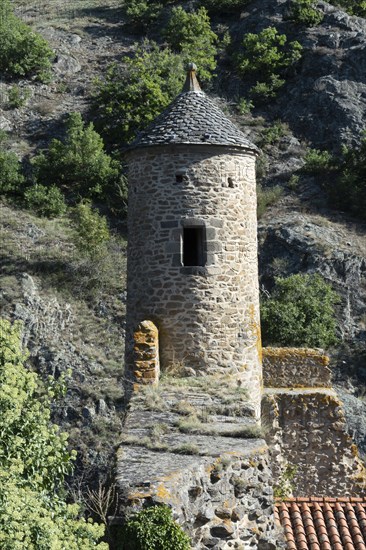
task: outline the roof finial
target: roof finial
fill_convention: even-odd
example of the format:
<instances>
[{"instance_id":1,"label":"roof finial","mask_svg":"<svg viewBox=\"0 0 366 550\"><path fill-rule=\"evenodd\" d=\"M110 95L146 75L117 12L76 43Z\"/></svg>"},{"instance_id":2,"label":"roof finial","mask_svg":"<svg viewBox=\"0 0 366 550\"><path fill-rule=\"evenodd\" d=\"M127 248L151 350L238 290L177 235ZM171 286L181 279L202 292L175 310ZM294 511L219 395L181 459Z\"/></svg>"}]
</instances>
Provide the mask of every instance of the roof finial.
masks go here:
<instances>
[{"instance_id":1,"label":"roof finial","mask_svg":"<svg viewBox=\"0 0 366 550\"><path fill-rule=\"evenodd\" d=\"M193 63L191 62L187 64L187 76L182 92L188 92L193 91L198 92L202 91L196 76L197 66Z\"/></svg>"}]
</instances>

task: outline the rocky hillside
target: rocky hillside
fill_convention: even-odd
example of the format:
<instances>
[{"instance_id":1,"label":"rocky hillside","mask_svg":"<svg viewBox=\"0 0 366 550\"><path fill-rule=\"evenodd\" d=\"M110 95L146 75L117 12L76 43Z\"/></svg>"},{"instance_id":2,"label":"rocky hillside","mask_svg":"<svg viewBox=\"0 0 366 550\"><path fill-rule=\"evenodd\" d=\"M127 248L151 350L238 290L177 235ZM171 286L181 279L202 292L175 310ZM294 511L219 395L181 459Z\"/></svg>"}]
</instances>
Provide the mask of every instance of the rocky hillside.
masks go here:
<instances>
[{"instance_id":1,"label":"rocky hillside","mask_svg":"<svg viewBox=\"0 0 366 550\"><path fill-rule=\"evenodd\" d=\"M269 292L276 276L300 272L320 272L342 296L338 311L340 349L334 351L335 375L344 392L351 428L356 430L359 441L366 450L366 425L359 421L366 408L363 401L366 379L363 357L366 333L365 285L366 255L365 224L329 206L319 181L312 176L298 173L308 147L327 149L338 154L342 145L357 146L363 131L366 112L365 52L366 44L366 19L348 16L344 11L320 0L317 4L324 14L323 23L310 29L287 21L288 2L284 0L254 0L247 5L239 18L217 15L212 18L212 26L219 34L229 30L234 43L247 32L257 32L273 24L291 40L298 40L303 47L302 59L275 101L240 116L237 107L238 97L245 88L226 57L222 55L210 92L245 131L263 150L258 171L263 189L279 189L277 200L261 217L259 227L261 286ZM23 319L25 326L24 340L30 350L32 365L43 374L57 374L71 368L72 374L66 399L55 408L55 416L70 432L73 446L79 449L80 483L108 472L114 447L119 440L123 409L123 369L125 242L122 225L114 220L115 236L106 264L92 266L77 257L67 220L44 220L3 202L1 206L0 315L13 319ZM79 111L90 118L90 100L96 77L103 78L108 65L134 50L142 35L132 34L123 12L121 0L76 0L71 3L54 0L13 0L16 13L48 40L56 55L50 84L20 79L16 84L29 95L22 107L10 108L8 94L14 83L0 81L0 128L9 133L11 149L26 161L29 155L39 148L47 146L51 138L62 136L64 119L68 112ZM275 121L281 121L279 134L271 134ZM191 2L177 2L188 7Z\"/></svg>"}]
</instances>

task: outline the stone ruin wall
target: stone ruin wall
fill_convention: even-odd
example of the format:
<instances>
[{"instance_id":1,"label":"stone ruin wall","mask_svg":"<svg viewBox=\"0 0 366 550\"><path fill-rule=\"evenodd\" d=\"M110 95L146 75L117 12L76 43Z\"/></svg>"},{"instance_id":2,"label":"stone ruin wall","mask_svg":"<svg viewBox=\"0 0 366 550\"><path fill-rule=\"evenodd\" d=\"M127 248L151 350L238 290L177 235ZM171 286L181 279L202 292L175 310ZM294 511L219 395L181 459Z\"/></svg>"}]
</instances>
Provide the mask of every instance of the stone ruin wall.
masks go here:
<instances>
[{"instance_id":1,"label":"stone ruin wall","mask_svg":"<svg viewBox=\"0 0 366 550\"><path fill-rule=\"evenodd\" d=\"M263 368L265 384L265 392L263 400L263 418L268 430L268 442L271 446L274 474L279 482L287 464L295 465L297 469L293 482L293 492L295 496L332 496L361 495L365 494L365 469L358 455L357 448L348 434L342 404L331 386L331 372L328 366L329 358L319 350L268 348L263 350Z\"/></svg>"},{"instance_id":2,"label":"stone ruin wall","mask_svg":"<svg viewBox=\"0 0 366 550\"><path fill-rule=\"evenodd\" d=\"M133 361L133 333L141 321L152 321L159 329L160 359L162 371L173 365L192 368L210 373L217 372L233 374L244 387L250 388L251 399L258 418L260 409L261 378L258 274L257 259L255 160L254 154L236 149L211 146L150 147L129 152L129 220L126 363L131 372ZM203 225L206 237L206 265L201 268L182 266L182 227Z\"/></svg>"},{"instance_id":3,"label":"stone ruin wall","mask_svg":"<svg viewBox=\"0 0 366 550\"><path fill-rule=\"evenodd\" d=\"M272 474L269 462L268 450L265 444L249 452L245 448L245 441L242 452L229 452L217 458L207 458L187 457L186 466L168 475L162 474L158 479L143 483L138 486L125 488L123 506L120 510L121 520L126 513L136 512L147 506L165 504L172 508L174 517L191 538L193 550L227 550L231 549L244 550L279 550L284 548L283 537L275 521L272 482ZM136 461L136 454L130 447L123 450L126 455L125 460L132 459ZM157 453L146 451L148 461L157 460ZM118 527L115 527L115 538L118 542ZM121 487L126 482L117 479ZM164 455L160 460L164 461Z\"/></svg>"}]
</instances>

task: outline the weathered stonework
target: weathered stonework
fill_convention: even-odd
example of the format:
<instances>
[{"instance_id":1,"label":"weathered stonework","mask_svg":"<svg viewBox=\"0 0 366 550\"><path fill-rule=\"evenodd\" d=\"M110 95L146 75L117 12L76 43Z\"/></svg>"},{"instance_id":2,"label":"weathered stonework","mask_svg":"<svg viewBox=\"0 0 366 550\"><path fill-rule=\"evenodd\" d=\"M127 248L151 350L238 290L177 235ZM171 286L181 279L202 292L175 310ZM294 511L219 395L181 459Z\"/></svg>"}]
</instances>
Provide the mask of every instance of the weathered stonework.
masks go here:
<instances>
[{"instance_id":1,"label":"weathered stonework","mask_svg":"<svg viewBox=\"0 0 366 550\"><path fill-rule=\"evenodd\" d=\"M331 371L329 367L329 357L319 350L304 348L283 348L267 347L263 349L263 379L265 387L276 387L281 388L291 387L295 388L316 387L332 388L331 375Z\"/></svg>"},{"instance_id":2,"label":"weathered stonework","mask_svg":"<svg viewBox=\"0 0 366 550\"><path fill-rule=\"evenodd\" d=\"M261 352L257 256L255 162L255 155L246 149L212 146L167 146L131 150L128 155L129 175L129 219L126 364L133 371L133 334L141 320L150 319L158 326L161 369L165 370L173 365L192 368L196 371L230 373L250 391L251 400L258 418L260 409L261 377ZM184 266L182 248L183 228L191 226L204 228L204 250L205 260L203 266Z\"/></svg>"},{"instance_id":3,"label":"weathered stonework","mask_svg":"<svg viewBox=\"0 0 366 550\"><path fill-rule=\"evenodd\" d=\"M357 448L347 431L342 402L330 386L328 360L320 350L286 349L276 348L264 353L264 369L269 368L269 372L265 374L265 379L271 382L271 387L265 387L262 412L268 429L268 441L271 445L275 480L280 481L287 464L295 466L297 470L293 482L293 495L298 496L320 495L333 497L351 495L359 496L366 493L366 474L364 466L358 455ZM304 382L300 388L301 377ZM276 370L276 357L278 366Z\"/></svg>"},{"instance_id":4,"label":"weathered stonework","mask_svg":"<svg viewBox=\"0 0 366 550\"><path fill-rule=\"evenodd\" d=\"M159 336L157 327L150 321L142 321L137 327L133 335L133 340L134 346L133 350L134 358L133 362L134 368L134 375L137 382L147 384L158 384L160 370L159 355Z\"/></svg>"},{"instance_id":5,"label":"weathered stonework","mask_svg":"<svg viewBox=\"0 0 366 550\"><path fill-rule=\"evenodd\" d=\"M282 548L282 537L275 524L271 469L268 448L259 433L254 438L247 435L253 427L253 419L237 416L224 416L224 400L203 391L196 386L181 386L172 380L163 387L154 388L146 387L132 396L121 445L117 454L117 471L116 482L118 487L120 508L112 523L123 524L125 516L149 506L163 504L170 506L174 517L189 535L194 550L226 550L230 549L253 550L277 550ZM204 418L198 428L182 432L180 421L185 421L188 410L201 414ZM119 535L116 527L115 542L118 549Z\"/></svg>"}]
</instances>

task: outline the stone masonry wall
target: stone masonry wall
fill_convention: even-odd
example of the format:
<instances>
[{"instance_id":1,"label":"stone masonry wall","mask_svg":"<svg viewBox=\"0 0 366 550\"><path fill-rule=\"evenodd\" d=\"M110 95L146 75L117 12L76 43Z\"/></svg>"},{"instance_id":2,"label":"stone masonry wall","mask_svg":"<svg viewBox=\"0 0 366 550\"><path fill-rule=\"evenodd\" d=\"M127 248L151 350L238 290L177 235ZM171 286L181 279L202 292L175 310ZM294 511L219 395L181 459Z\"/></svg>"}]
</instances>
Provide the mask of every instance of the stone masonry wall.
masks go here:
<instances>
[{"instance_id":1,"label":"stone masonry wall","mask_svg":"<svg viewBox=\"0 0 366 550\"><path fill-rule=\"evenodd\" d=\"M172 508L174 517L191 537L193 550L227 550L231 549L244 550L277 550L282 548L282 536L275 525L272 483L272 476L269 464L268 450L262 441L263 446L246 450L244 444L242 452L229 452L217 458L191 457L175 457L175 471L169 471L170 455L143 450L135 448L121 448L120 453L118 485L124 487L123 506L120 511L122 520L124 515L141 510L145 506L164 504ZM140 461L141 466L140 473L140 483L133 487L131 483L132 475L125 471L124 466ZM146 474L143 467L147 460L161 464L161 475L155 479L151 470ZM130 487L126 489L126 478L130 479ZM118 534L115 540L118 547Z\"/></svg>"},{"instance_id":2,"label":"stone masonry wall","mask_svg":"<svg viewBox=\"0 0 366 550\"><path fill-rule=\"evenodd\" d=\"M329 367L329 357L320 350L309 349L305 348L282 348L268 347L263 349L263 379L265 387L297 387L301 388L310 387L321 387L332 388L331 371Z\"/></svg>"},{"instance_id":3,"label":"stone masonry wall","mask_svg":"<svg viewBox=\"0 0 366 550\"><path fill-rule=\"evenodd\" d=\"M238 383L249 389L252 403L259 418L260 410L261 376L261 352L257 256L255 164L255 156L248 151L214 146L167 146L134 150L129 153L129 220L126 361L127 369L133 371L133 332L142 320L150 320L158 326L160 342L160 357L162 372L171 365L188 367L197 371L230 373L238 379ZM201 267L182 266L182 243L183 227L204 227L205 247L205 265Z\"/></svg>"},{"instance_id":4,"label":"stone masonry wall","mask_svg":"<svg viewBox=\"0 0 366 550\"><path fill-rule=\"evenodd\" d=\"M264 376L267 382L264 394L262 412L272 450L274 477L279 484L288 464L297 468L293 482L293 492L295 496L323 495L332 497L365 494L366 482L365 468L358 455L357 448L347 432L343 406L330 384L329 370L327 359L320 350L288 349L276 348L264 352L263 370L268 370Z\"/></svg>"}]
</instances>

